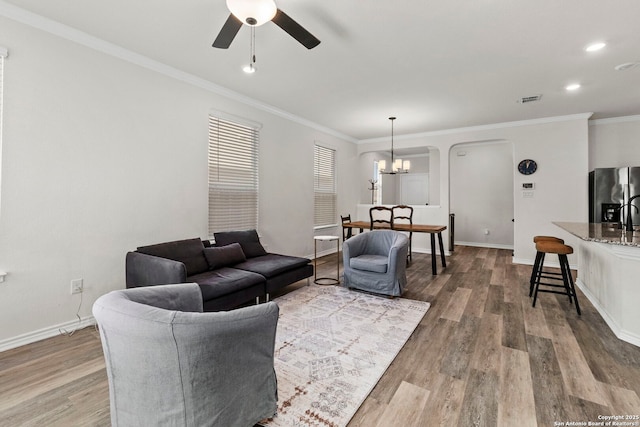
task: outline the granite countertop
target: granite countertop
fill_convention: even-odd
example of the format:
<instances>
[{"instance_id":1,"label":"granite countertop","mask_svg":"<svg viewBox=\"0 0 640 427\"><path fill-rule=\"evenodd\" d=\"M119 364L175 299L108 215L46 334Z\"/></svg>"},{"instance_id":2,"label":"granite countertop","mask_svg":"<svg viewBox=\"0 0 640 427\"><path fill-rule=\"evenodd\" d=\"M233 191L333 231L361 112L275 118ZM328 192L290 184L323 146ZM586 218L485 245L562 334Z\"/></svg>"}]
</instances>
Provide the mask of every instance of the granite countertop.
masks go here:
<instances>
[{"instance_id":1,"label":"granite countertop","mask_svg":"<svg viewBox=\"0 0 640 427\"><path fill-rule=\"evenodd\" d=\"M619 229L614 225L603 223L562 222L554 222L552 223L568 232L586 241L591 241L616 245L640 247L640 231L628 232L622 229Z\"/></svg>"}]
</instances>

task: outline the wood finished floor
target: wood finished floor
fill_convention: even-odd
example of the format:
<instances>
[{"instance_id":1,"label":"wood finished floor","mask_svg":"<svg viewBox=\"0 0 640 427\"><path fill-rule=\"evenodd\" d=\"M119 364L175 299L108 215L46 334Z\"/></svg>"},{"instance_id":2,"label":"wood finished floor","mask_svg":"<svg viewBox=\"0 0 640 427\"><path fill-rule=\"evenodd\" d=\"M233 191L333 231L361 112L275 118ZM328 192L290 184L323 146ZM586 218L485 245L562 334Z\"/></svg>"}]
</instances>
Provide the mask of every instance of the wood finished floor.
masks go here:
<instances>
[{"instance_id":1,"label":"wood finished floor","mask_svg":"<svg viewBox=\"0 0 640 427\"><path fill-rule=\"evenodd\" d=\"M618 340L582 293L578 294L583 312L579 317L565 296L540 294L536 308L531 308L528 293L530 267L511 264L511 251L457 246L455 253L447 259L448 267L432 277L429 256L417 253L408 271L408 287L403 297L429 301L431 308L405 346L350 422L348 426L555 426L562 422L596 422L599 415L640 415L640 348ZM0 426L110 426L107 380L98 333L92 328L86 328L69 337L61 336L0 353ZM335 255L319 259L319 275L335 274Z\"/></svg>"}]
</instances>

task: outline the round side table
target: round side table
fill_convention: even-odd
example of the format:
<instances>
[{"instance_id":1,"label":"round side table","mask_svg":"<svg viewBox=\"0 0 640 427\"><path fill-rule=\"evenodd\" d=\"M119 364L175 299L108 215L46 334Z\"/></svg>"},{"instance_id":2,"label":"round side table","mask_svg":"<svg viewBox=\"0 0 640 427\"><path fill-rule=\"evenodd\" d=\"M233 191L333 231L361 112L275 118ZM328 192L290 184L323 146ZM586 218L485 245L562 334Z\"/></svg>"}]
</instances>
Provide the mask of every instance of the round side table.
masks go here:
<instances>
[{"instance_id":1,"label":"round side table","mask_svg":"<svg viewBox=\"0 0 640 427\"><path fill-rule=\"evenodd\" d=\"M339 236L322 235L324 236L314 236L314 283L321 285L334 285L340 283L339 276L339 259L340 255L339 248ZM336 265L337 273L336 278L328 277L317 277L317 245L318 241L336 241L337 248L336 255Z\"/></svg>"}]
</instances>

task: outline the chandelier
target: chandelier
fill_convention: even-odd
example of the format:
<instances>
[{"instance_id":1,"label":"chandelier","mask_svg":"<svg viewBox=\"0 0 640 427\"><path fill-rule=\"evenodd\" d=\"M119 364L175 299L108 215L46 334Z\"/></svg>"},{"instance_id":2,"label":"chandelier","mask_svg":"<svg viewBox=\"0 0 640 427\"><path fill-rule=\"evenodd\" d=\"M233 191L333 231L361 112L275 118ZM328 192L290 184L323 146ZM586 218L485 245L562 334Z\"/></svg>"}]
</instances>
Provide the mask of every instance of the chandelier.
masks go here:
<instances>
[{"instance_id":1,"label":"chandelier","mask_svg":"<svg viewBox=\"0 0 640 427\"><path fill-rule=\"evenodd\" d=\"M393 129L394 120L396 120L396 117L388 117L391 122L391 170L387 171L386 168L386 161L382 160L378 161L378 166L380 174L395 174L408 173L410 169L410 160L394 159L394 148Z\"/></svg>"}]
</instances>

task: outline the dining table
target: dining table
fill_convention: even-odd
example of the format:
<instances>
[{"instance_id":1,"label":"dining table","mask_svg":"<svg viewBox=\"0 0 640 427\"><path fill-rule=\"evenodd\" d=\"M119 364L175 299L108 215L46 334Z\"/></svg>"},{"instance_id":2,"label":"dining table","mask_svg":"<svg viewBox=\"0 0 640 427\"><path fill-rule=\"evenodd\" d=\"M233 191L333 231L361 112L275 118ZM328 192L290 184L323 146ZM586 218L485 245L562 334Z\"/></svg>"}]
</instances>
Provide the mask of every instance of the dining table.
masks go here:
<instances>
[{"instance_id":1,"label":"dining table","mask_svg":"<svg viewBox=\"0 0 640 427\"><path fill-rule=\"evenodd\" d=\"M394 223L392 227L387 224L383 224L375 223L373 229L392 229L398 231L420 233L430 233L431 253L432 274L437 275L437 261L435 238L437 234L438 240L442 267L446 268L446 262L442 237L442 231L446 230L447 226L441 225L411 224L405 223ZM341 225L345 228L359 229L360 232L371 229L371 222L367 221L352 221L350 222L345 222Z\"/></svg>"}]
</instances>

